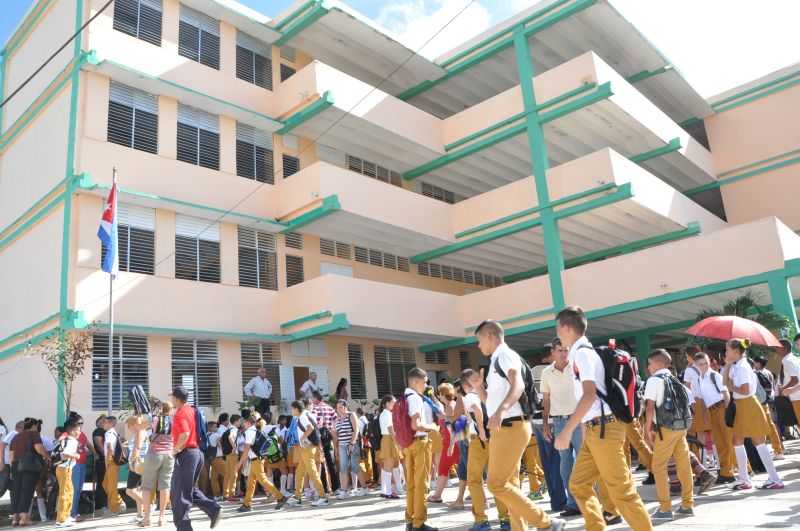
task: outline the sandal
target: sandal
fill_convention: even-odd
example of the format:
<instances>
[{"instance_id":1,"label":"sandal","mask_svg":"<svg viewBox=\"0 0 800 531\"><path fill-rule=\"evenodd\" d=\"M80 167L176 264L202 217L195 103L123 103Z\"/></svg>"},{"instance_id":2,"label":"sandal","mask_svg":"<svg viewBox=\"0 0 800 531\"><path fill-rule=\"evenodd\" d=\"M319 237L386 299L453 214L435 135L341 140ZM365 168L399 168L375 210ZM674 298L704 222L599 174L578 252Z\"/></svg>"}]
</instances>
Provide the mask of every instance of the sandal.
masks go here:
<instances>
[{"instance_id":1,"label":"sandal","mask_svg":"<svg viewBox=\"0 0 800 531\"><path fill-rule=\"evenodd\" d=\"M427 502L428 501L430 503L443 503L443 501L440 497L440 499L436 499L428 498Z\"/></svg>"},{"instance_id":2,"label":"sandal","mask_svg":"<svg viewBox=\"0 0 800 531\"><path fill-rule=\"evenodd\" d=\"M166 518L159 518L158 521L158 526L160 527L164 526L166 522Z\"/></svg>"},{"instance_id":3,"label":"sandal","mask_svg":"<svg viewBox=\"0 0 800 531\"><path fill-rule=\"evenodd\" d=\"M149 519L145 519L141 521L137 524L140 528L148 527L152 524L151 523Z\"/></svg>"},{"instance_id":4,"label":"sandal","mask_svg":"<svg viewBox=\"0 0 800 531\"><path fill-rule=\"evenodd\" d=\"M457 504L454 502L449 504L448 503L448 508L452 510L464 510L465 507L463 503L461 504Z\"/></svg>"}]
</instances>

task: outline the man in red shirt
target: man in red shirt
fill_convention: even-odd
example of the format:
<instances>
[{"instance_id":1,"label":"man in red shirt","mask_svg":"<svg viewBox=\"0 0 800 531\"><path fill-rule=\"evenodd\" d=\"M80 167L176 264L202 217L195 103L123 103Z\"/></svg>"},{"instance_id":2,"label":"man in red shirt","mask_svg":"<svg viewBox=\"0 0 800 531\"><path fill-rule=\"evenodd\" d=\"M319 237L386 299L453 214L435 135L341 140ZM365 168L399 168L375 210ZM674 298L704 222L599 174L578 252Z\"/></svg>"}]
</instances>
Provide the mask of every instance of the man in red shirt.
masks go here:
<instances>
[{"instance_id":1,"label":"man in red shirt","mask_svg":"<svg viewBox=\"0 0 800 531\"><path fill-rule=\"evenodd\" d=\"M173 521L178 531L191 531L192 527L189 515L189 510L194 504L205 513L211 520L211 529L215 528L220 522L222 515L222 509L215 501L209 499L195 487L201 472L204 459L198 444L195 417L195 409L187 404L188 392L182 385L174 388L171 394L173 405L176 411L173 420L172 432L173 438L173 454L175 458L170 494L173 513Z\"/></svg>"}]
</instances>

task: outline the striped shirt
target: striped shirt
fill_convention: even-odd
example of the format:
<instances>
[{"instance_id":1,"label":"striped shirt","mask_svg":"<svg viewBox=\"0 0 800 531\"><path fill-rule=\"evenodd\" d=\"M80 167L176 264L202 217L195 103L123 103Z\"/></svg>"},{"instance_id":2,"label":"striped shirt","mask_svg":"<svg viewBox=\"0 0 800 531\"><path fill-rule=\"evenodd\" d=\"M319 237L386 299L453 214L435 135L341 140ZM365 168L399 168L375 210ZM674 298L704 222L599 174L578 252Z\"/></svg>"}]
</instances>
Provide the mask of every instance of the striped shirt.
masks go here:
<instances>
[{"instance_id":1,"label":"striped shirt","mask_svg":"<svg viewBox=\"0 0 800 531\"><path fill-rule=\"evenodd\" d=\"M319 428L326 428L330 430L335 429L338 420L338 416L335 410L331 406L324 402L320 401L312 407L312 412L314 415Z\"/></svg>"},{"instance_id":2,"label":"striped shirt","mask_svg":"<svg viewBox=\"0 0 800 531\"><path fill-rule=\"evenodd\" d=\"M353 423L351 420L351 415L353 414L348 411L343 420L339 420L336 427L338 435L339 444L348 444L352 441L353 431Z\"/></svg>"}]
</instances>

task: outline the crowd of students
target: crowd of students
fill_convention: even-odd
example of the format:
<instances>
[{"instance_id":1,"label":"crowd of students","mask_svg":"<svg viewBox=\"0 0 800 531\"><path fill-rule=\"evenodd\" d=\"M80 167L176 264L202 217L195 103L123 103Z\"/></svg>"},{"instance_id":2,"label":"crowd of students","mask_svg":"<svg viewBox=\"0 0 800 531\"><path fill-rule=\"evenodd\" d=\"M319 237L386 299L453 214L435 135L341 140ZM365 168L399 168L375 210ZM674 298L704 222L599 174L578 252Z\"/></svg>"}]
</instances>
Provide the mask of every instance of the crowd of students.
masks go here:
<instances>
[{"instance_id":1,"label":"crowd of students","mask_svg":"<svg viewBox=\"0 0 800 531\"><path fill-rule=\"evenodd\" d=\"M643 408L636 410L634 400L618 405L614 387L626 384L610 380L609 363L627 363L637 373L636 360L613 348L596 348L586 339L587 320L580 307L567 307L556 316L558 337L544 348L544 365L532 370L504 341L502 325L489 319L476 328L478 347L490 364L482 370L465 369L453 385L443 381L434 390L425 371L416 367L407 374L407 388L401 396L384 396L374 416L349 409L347 399L337 400L335 410L316 389L291 404L291 414L274 419L271 411L224 414L209 422L187 403L188 391L178 386L156 415L127 418L127 442L117 432L117 418L101 416L90 441L82 431L83 418L72 413L51 441L40 434L42 421L26 418L0 439L0 479L11 479L12 526L29 526L33 495L37 493L42 520L46 520L41 484L44 473L52 464L59 489L55 527L70 527L83 520L77 509L89 454L95 457L96 509L107 506L112 516L126 508L118 490L119 466L129 464L126 493L137 505L131 522L143 527L151 526L151 502L157 501L158 526L164 525L169 506L177 529L192 529L187 510L196 505L217 525L223 513L220 502L235 502L242 513L251 511L259 484L276 510L289 506L328 506L330 497L365 496L379 486L381 499L406 498L406 531L437 531L428 524L427 505L441 503L444 488L458 481L458 496L449 508L463 510L466 491L472 499L473 531L490 531L486 488L494 497L501 530L563 529L567 518L582 517L589 531L624 521L635 531L651 529L656 522L694 516L694 496L723 483L738 491L753 489L752 470L764 468L768 476L758 489L784 488L773 462L784 458L780 433L773 421L769 403L774 394L787 397L800 418L800 365L788 340L781 340L779 375L768 373L765 358L749 359L750 340L741 337L727 341L724 359L716 360L693 345L682 349L689 365L679 380L669 352L659 348L647 354L647 383L630 388L641 395ZM649 515L637 492L631 469L632 449L656 486L659 507ZM537 504L547 490L557 517L548 515ZM715 477L706 467L713 453L720 470ZM540 381L541 403L533 382ZM527 476L528 494L520 489ZM681 498L674 508L672 496Z\"/></svg>"}]
</instances>

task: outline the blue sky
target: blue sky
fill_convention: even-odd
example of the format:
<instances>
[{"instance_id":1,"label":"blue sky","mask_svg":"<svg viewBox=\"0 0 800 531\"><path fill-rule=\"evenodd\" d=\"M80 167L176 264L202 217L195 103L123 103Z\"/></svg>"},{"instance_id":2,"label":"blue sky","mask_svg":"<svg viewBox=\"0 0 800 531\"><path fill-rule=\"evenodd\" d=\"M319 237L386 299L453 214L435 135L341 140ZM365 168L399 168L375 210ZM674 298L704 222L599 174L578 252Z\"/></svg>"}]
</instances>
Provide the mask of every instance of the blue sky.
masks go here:
<instances>
[{"instance_id":1,"label":"blue sky","mask_svg":"<svg viewBox=\"0 0 800 531\"><path fill-rule=\"evenodd\" d=\"M708 97L800 61L800 32L795 28L800 16L800 0L768 0L757 10L751 0L611 0L614 6L627 18L674 63L701 95ZM467 8L440 34L419 52L425 56L435 57L536 2L530 0L342 0L354 9L375 20L403 43L416 50L468 4ZM35 0L0 0L0 43L4 43ZM273 18L292 4L294 0L238 0L244 4Z\"/></svg>"}]
</instances>

